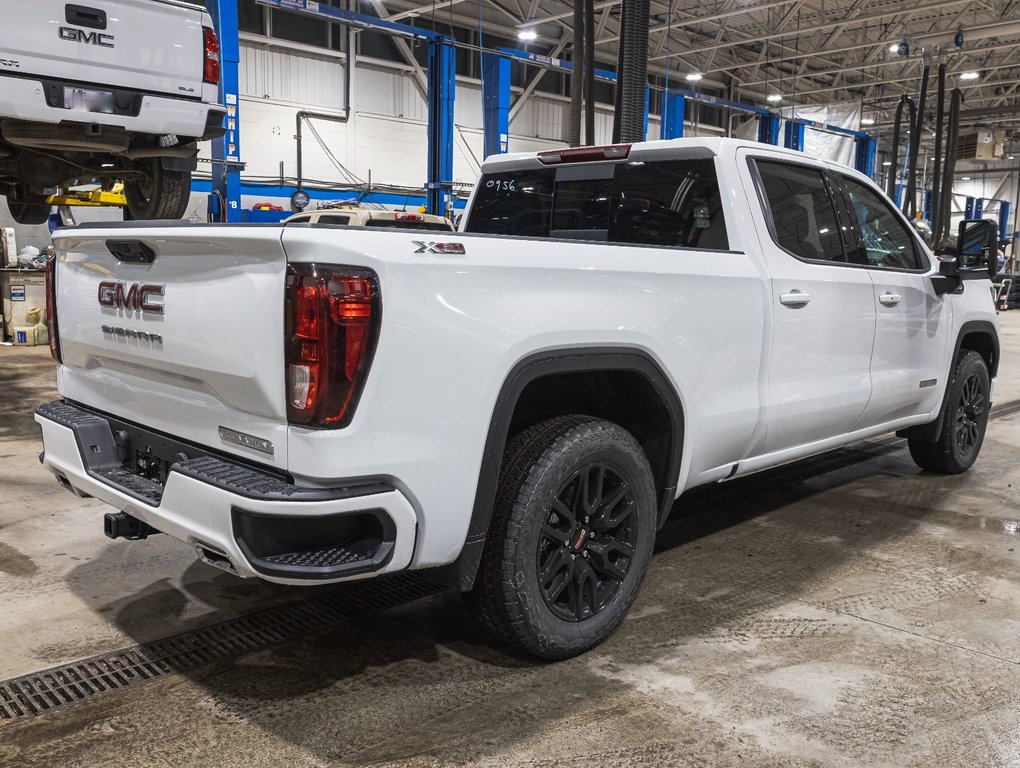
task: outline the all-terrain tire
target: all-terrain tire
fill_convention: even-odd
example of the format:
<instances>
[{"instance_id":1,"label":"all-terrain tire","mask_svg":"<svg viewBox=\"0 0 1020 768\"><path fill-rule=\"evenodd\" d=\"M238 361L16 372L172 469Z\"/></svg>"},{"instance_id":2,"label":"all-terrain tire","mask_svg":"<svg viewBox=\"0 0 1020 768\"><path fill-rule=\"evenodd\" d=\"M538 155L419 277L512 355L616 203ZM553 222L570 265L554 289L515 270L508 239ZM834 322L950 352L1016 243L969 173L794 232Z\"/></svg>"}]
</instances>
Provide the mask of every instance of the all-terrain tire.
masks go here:
<instances>
[{"instance_id":1,"label":"all-terrain tire","mask_svg":"<svg viewBox=\"0 0 1020 768\"><path fill-rule=\"evenodd\" d=\"M137 166L145 175L141 178L133 178L125 182L125 195L128 209L132 217L137 220L180 219L186 213L190 194L191 172L170 170L163 168L160 160L156 158Z\"/></svg>"},{"instance_id":2,"label":"all-terrain tire","mask_svg":"<svg viewBox=\"0 0 1020 768\"><path fill-rule=\"evenodd\" d=\"M982 356L973 350L962 350L959 356L947 390L943 407L942 428L935 443L922 442L914 439L907 440L910 454L915 463L922 469L941 474L958 474L966 471L975 463L983 442L990 408L990 374Z\"/></svg>"},{"instance_id":3,"label":"all-terrain tire","mask_svg":"<svg viewBox=\"0 0 1020 768\"><path fill-rule=\"evenodd\" d=\"M13 201L8 199L8 208L14 221L23 225L39 225L47 223L52 209L50 205L44 202L39 202L42 198L25 201Z\"/></svg>"},{"instance_id":4,"label":"all-terrain tire","mask_svg":"<svg viewBox=\"0 0 1020 768\"><path fill-rule=\"evenodd\" d=\"M507 445L488 536L474 589L465 597L476 616L505 642L545 659L562 659L581 654L605 640L620 624L637 595L651 559L657 520L654 480L646 455L633 436L617 424L590 416L568 415L545 420L516 435Z\"/></svg>"}]
</instances>

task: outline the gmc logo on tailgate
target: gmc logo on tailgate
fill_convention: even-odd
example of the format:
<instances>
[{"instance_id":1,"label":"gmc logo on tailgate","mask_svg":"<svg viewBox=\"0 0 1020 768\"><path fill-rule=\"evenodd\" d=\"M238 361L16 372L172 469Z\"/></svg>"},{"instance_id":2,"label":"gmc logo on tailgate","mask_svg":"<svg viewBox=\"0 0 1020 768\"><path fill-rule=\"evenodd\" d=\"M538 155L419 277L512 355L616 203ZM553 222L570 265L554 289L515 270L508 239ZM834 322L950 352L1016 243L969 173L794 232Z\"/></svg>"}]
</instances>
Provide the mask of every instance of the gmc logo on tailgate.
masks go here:
<instances>
[{"instance_id":1,"label":"gmc logo on tailgate","mask_svg":"<svg viewBox=\"0 0 1020 768\"><path fill-rule=\"evenodd\" d=\"M99 284L98 291L98 302L103 307L139 311L147 313L164 314L163 298L165 293L165 286L149 284L129 284L104 281Z\"/></svg>"},{"instance_id":2,"label":"gmc logo on tailgate","mask_svg":"<svg viewBox=\"0 0 1020 768\"><path fill-rule=\"evenodd\" d=\"M85 43L103 47L114 48L114 36L110 34L97 32L92 32L70 27L63 26L59 28L58 33L60 38L68 41Z\"/></svg>"}]
</instances>

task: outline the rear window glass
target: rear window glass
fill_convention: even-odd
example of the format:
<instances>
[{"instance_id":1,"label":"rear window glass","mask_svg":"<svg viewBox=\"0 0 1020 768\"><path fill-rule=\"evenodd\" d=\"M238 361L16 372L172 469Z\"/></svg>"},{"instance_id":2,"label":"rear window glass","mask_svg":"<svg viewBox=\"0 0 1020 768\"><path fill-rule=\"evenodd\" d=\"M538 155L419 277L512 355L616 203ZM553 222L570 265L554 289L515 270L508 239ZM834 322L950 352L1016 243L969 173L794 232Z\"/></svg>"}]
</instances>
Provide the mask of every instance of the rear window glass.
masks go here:
<instances>
[{"instance_id":1,"label":"rear window glass","mask_svg":"<svg viewBox=\"0 0 1020 768\"><path fill-rule=\"evenodd\" d=\"M333 225L349 225L351 217L349 215L333 214L320 214L317 219L317 223Z\"/></svg>"},{"instance_id":2,"label":"rear window glass","mask_svg":"<svg viewBox=\"0 0 1020 768\"><path fill-rule=\"evenodd\" d=\"M449 225L437 222L427 222L406 220L384 219L370 219L366 224L367 227L378 228L402 228L433 231L443 231L450 232L451 228Z\"/></svg>"},{"instance_id":3,"label":"rear window glass","mask_svg":"<svg viewBox=\"0 0 1020 768\"><path fill-rule=\"evenodd\" d=\"M637 161L616 164L607 178L576 178L575 165L482 175L465 231L491 234L545 237L568 237L612 242L726 250L728 243L714 162L708 158L687 160Z\"/></svg>"},{"instance_id":4,"label":"rear window glass","mask_svg":"<svg viewBox=\"0 0 1020 768\"><path fill-rule=\"evenodd\" d=\"M788 252L803 259L846 262L835 209L820 168L757 159L756 163L773 223L775 241Z\"/></svg>"}]
</instances>

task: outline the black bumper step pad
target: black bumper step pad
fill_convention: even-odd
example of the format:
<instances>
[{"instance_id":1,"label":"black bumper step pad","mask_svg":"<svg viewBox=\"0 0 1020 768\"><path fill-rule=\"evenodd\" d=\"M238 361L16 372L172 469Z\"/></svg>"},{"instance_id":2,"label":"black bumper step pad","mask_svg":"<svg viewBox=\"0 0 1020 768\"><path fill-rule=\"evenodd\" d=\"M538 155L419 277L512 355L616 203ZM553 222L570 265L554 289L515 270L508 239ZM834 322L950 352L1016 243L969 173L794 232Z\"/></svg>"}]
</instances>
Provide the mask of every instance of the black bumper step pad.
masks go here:
<instances>
[{"instance_id":1,"label":"black bumper step pad","mask_svg":"<svg viewBox=\"0 0 1020 768\"><path fill-rule=\"evenodd\" d=\"M390 492L394 488L384 483L370 480L351 482L342 487L320 488L296 486L277 474L246 465L242 461L223 458L206 449L82 407L66 401L56 401L40 405L35 411L41 416L70 429L74 432L83 464L90 475L152 506L160 506L164 485L134 471L123 462L114 437L114 431L129 430L145 442L170 444L174 453L196 454L184 459L169 459L169 475L175 472L243 497L256 500L313 502L340 500Z\"/></svg>"}]
</instances>

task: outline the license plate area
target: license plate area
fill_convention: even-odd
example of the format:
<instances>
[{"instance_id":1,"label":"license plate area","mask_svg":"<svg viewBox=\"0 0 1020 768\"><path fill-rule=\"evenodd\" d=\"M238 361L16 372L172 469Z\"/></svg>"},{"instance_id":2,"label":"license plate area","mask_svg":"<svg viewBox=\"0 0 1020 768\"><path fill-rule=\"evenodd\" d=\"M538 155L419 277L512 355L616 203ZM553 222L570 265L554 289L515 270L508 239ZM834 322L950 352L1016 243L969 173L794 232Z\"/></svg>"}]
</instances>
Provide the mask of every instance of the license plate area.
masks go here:
<instances>
[{"instance_id":1,"label":"license plate area","mask_svg":"<svg viewBox=\"0 0 1020 768\"><path fill-rule=\"evenodd\" d=\"M175 440L109 418L109 423L119 459L123 468L132 474L160 485L165 485L170 469L175 462L203 456L206 452Z\"/></svg>"},{"instance_id":2,"label":"license plate area","mask_svg":"<svg viewBox=\"0 0 1020 768\"><path fill-rule=\"evenodd\" d=\"M142 104L142 95L136 92L116 89L106 90L99 90L59 81L41 80L47 105L52 108L87 114L103 114L134 117L139 115Z\"/></svg>"},{"instance_id":3,"label":"license plate area","mask_svg":"<svg viewBox=\"0 0 1020 768\"><path fill-rule=\"evenodd\" d=\"M109 91L99 91L65 86L63 90L63 108L82 112L108 114L115 114L117 105L114 94Z\"/></svg>"}]
</instances>

